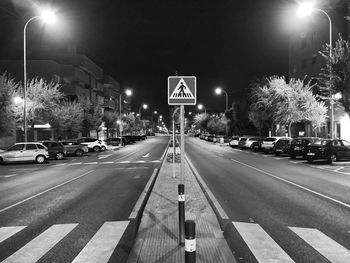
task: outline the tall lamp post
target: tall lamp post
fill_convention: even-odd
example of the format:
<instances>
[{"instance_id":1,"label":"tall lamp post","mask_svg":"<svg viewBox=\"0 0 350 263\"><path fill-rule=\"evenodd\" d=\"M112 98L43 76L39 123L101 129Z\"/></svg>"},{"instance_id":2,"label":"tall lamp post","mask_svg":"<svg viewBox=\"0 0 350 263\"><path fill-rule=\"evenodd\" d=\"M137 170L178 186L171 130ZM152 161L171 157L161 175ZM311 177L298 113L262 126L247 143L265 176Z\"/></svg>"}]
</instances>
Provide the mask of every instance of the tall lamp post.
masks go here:
<instances>
[{"instance_id":1,"label":"tall lamp post","mask_svg":"<svg viewBox=\"0 0 350 263\"><path fill-rule=\"evenodd\" d=\"M23 109L24 117L23 115L24 123L24 129L23 127L24 133L24 142L27 142L27 127L26 108L26 100L27 78L27 74L26 43L26 31L29 23L34 20L39 19L43 21L44 23L53 24L55 21L55 15L52 11L46 10L39 15L30 18L25 24L23 31L23 72L24 76L23 83Z\"/></svg>"},{"instance_id":2,"label":"tall lamp post","mask_svg":"<svg viewBox=\"0 0 350 263\"><path fill-rule=\"evenodd\" d=\"M129 89L128 89L124 90L124 91L120 93L119 98L119 123L120 139L121 137L120 142L120 146L122 146L122 138L123 140L122 134L123 130L122 123L122 95L124 94L128 96L131 96L132 95L132 91Z\"/></svg>"},{"instance_id":3,"label":"tall lamp post","mask_svg":"<svg viewBox=\"0 0 350 263\"><path fill-rule=\"evenodd\" d=\"M140 106L138 110L138 114L140 115L138 115L141 121L141 109L144 108L142 109L147 109L148 107L148 105L146 104L144 104Z\"/></svg>"},{"instance_id":4,"label":"tall lamp post","mask_svg":"<svg viewBox=\"0 0 350 263\"><path fill-rule=\"evenodd\" d=\"M323 13L327 18L329 22L329 55L331 60L332 58L332 22L330 17L327 12L321 9L315 7L310 3L306 3L306 2L299 5L299 9L298 12L301 17L309 16L312 12L317 11ZM329 113L330 117L330 135L333 140L334 138L334 132L333 107L334 101L333 96L335 95L331 95L330 104L330 109ZM330 81L332 77L331 74L331 68L330 70ZM331 91L331 86L329 88ZM331 85L331 81L330 84Z\"/></svg>"},{"instance_id":5,"label":"tall lamp post","mask_svg":"<svg viewBox=\"0 0 350 263\"><path fill-rule=\"evenodd\" d=\"M225 95L226 103L226 107L225 109L227 112L228 108L228 96L227 92L220 87L218 87L215 89L215 93L218 95L221 95L219 94L224 93Z\"/></svg>"}]
</instances>

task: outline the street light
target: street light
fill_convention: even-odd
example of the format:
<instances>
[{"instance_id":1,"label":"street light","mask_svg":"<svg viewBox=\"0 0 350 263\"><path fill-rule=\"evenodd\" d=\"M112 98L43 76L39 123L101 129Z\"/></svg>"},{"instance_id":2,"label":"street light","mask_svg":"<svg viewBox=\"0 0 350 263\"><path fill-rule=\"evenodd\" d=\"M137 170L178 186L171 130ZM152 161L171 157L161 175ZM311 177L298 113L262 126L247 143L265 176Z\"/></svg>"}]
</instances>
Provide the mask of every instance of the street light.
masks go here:
<instances>
[{"instance_id":1,"label":"street light","mask_svg":"<svg viewBox=\"0 0 350 263\"><path fill-rule=\"evenodd\" d=\"M138 115L140 118L141 121L141 109L144 108L142 109L147 109L148 107L148 105L146 104L144 104L140 106L138 111Z\"/></svg>"},{"instance_id":2,"label":"street light","mask_svg":"<svg viewBox=\"0 0 350 263\"><path fill-rule=\"evenodd\" d=\"M311 3L307 2L304 2L299 5L298 13L300 17L310 16L312 12L317 11L323 13L327 18L329 22L329 55L331 60L332 58L332 22L330 17L327 12L321 9L314 7ZM333 120L333 98L331 98L330 101L330 135L332 139L334 139ZM330 79L331 80L332 77L330 73ZM331 91L331 86L329 88ZM331 85L331 81L330 81L330 85ZM331 68L330 71L331 73Z\"/></svg>"},{"instance_id":3,"label":"street light","mask_svg":"<svg viewBox=\"0 0 350 263\"><path fill-rule=\"evenodd\" d=\"M225 94L226 102L226 112L228 109L228 96L227 92L220 87L218 87L215 89L215 93L218 95L221 95L219 94L223 93Z\"/></svg>"},{"instance_id":4,"label":"street light","mask_svg":"<svg viewBox=\"0 0 350 263\"><path fill-rule=\"evenodd\" d=\"M124 91L120 93L119 98L119 124L120 138L121 136L120 142L120 146L122 146L122 134L123 130L122 125L122 118L121 114L122 110L122 95L124 94L128 96L131 96L132 95L132 91L129 89L128 89L124 90Z\"/></svg>"},{"instance_id":5,"label":"street light","mask_svg":"<svg viewBox=\"0 0 350 263\"><path fill-rule=\"evenodd\" d=\"M197 110L201 110L200 111L204 109L206 114L206 109L203 104L198 104L197 108L199 109Z\"/></svg>"},{"instance_id":6,"label":"street light","mask_svg":"<svg viewBox=\"0 0 350 263\"><path fill-rule=\"evenodd\" d=\"M24 76L23 83L23 109L24 117L23 115L24 121L24 142L27 142L27 128L26 109L26 98L27 80L27 76L26 47L26 30L28 26L29 23L34 20L39 19L43 21L45 23L51 24L55 23L56 20L55 15L52 11L48 10L43 10L40 15L35 16L30 18L25 24L23 32L23 67L24 73L23 71Z\"/></svg>"}]
</instances>

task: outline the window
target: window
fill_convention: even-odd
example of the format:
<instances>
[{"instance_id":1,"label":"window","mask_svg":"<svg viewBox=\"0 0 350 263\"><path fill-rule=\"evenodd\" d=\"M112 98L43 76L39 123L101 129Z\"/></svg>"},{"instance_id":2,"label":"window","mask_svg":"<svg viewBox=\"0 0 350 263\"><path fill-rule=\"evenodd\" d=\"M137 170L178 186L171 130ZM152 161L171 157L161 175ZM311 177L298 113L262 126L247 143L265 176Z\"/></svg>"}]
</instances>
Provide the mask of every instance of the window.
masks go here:
<instances>
[{"instance_id":1,"label":"window","mask_svg":"<svg viewBox=\"0 0 350 263\"><path fill-rule=\"evenodd\" d=\"M26 146L26 150L37 150L37 148L35 144L27 144Z\"/></svg>"},{"instance_id":2,"label":"window","mask_svg":"<svg viewBox=\"0 0 350 263\"><path fill-rule=\"evenodd\" d=\"M24 146L24 144L17 144L13 146L9 148L8 147L8 151L18 151L23 150Z\"/></svg>"},{"instance_id":3,"label":"window","mask_svg":"<svg viewBox=\"0 0 350 263\"><path fill-rule=\"evenodd\" d=\"M46 150L45 146L41 145L42 144L37 144L38 149L45 149Z\"/></svg>"},{"instance_id":4,"label":"window","mask_svg":"<svg viewBox=\"0 0 350 263\"><path fill-rule=\"evenodd\" d=\"M347 141L344 140L342 141L344 146L350 147L350 143Z\"/></svg>"}]
</instances>

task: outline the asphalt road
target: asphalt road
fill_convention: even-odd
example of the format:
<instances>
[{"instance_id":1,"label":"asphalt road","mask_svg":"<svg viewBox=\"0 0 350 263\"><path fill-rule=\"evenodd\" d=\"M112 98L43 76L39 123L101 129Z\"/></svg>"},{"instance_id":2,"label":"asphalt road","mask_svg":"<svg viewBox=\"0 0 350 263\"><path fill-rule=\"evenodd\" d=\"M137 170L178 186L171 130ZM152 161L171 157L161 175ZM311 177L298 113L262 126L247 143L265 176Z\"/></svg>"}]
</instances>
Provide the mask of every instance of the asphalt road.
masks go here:
<instances>
[{"instance_id":1,"label":"asphalt road","mask_svg":"<svg viewBox=\"0 0 350 263\"><path fill-rule=\"evenodd\" d=\"M98 153L90 153L86 156L80 157L69 157L63 161L52 160L45 164L12 164L0 166L0 261L9 262L77 262L107 262L110 255L110 262L125 262L129 251L136 225L136 221L132 215L133 209L151 176L160 165L162 156L166 147L169 137L152 137L148 139L115 151L109 151Z\"/></svg>"},{"instance_id":2,"label":"asphalt road","mask_svg":"<svg viewBox=\"0 0 350 263\"><path fill-rule=\"evenodd\" d=\"M343 167L333 167L323 162L317 162L311 165L300 159L292 160L287 157L277 157L265 154L233 149L228 146L220 146L189 136L186 141L186 153L195 168L204 180L229 218L229 223L226 232L228 241L238 262L350 262L350 192L350 169Z\"/></svg>"}]
</instances>

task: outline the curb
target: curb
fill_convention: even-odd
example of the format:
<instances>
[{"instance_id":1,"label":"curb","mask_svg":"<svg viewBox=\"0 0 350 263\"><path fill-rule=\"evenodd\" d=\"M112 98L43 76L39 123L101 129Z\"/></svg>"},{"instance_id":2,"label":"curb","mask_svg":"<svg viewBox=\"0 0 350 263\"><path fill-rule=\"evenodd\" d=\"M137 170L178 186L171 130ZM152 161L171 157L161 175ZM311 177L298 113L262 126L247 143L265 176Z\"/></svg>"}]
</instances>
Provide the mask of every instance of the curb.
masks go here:
<instances>
[{"instance_id":1,"label":"curb","mask_svg":"<svg viewBox=\"0 0 350 263\"><path fill-rule=\"evenodd\" d=\"M332 162L332 164L330 165L335 166L350 166L350 162Z\"/></svg>"}]
</instances>

